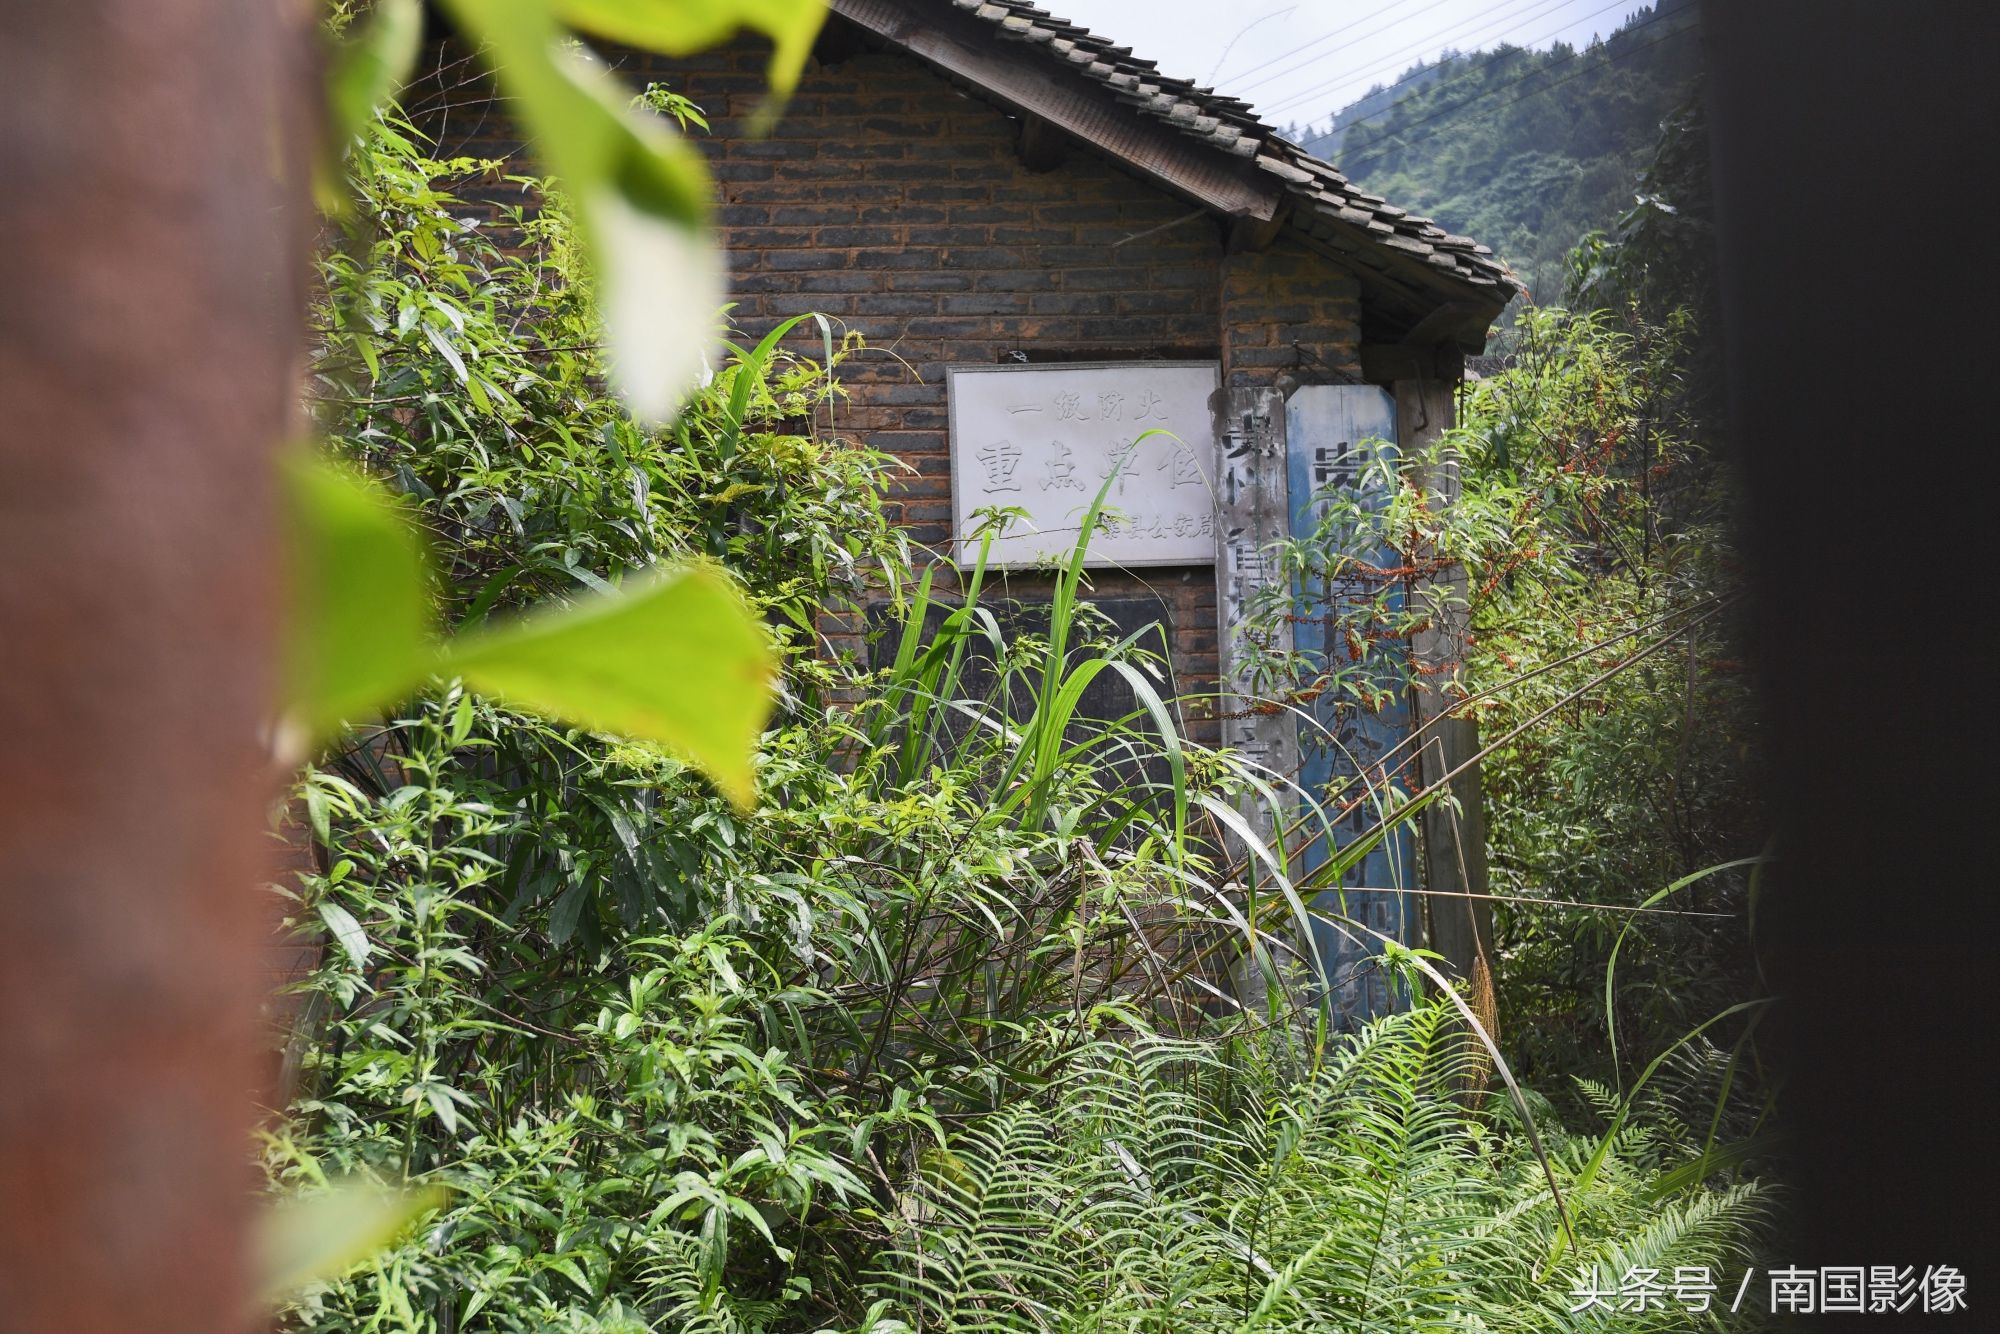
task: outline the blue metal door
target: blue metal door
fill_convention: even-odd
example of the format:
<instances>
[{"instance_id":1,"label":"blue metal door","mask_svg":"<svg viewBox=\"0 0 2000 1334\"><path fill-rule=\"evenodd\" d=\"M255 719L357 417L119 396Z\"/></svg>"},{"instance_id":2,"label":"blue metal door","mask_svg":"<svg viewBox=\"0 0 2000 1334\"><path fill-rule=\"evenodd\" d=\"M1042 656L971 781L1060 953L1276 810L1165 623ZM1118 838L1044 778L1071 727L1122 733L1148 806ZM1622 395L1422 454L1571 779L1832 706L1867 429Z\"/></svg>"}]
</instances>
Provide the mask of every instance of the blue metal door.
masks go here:
<instances>
[{"instance_id":1,"label":"blue metal door","mask_svg":"<svg viewBox=\"0 0 2000 1334\"><path fill-rule=\"evenodd\" d=\"M1393 396L1375 385L1303 386L1290 395L1286 409L1290 530L1295 540L1310 537L1326 512L1318 498L1330 487L1346 488L1365 508L1379 512L1391 498L1381 466L1396 461L1396 411ZM1396 770L1411 727L1407 691L1398 686L1380 708L1361 707L1343 692L1327 691L1305 705L1311 720L1299 719L1301 784L1313 800L1340 814L1331 824L1336 847L1346 847L1370 830L1390 803L1389 785L1406 792L1411 782ZM1406 680L1407 642L1351 635L1354 604L1375 599L1383 581L1357 575L1295 588L1301 618L1294 627L1294 645L1319 671L1354 672L1386 682ZM1414 895L1415 871L1413 835L1405 827L1370 852L1341 878L1342 888L1318 894L1311 906L1353 918L1408 945L1417 943L1418 921ZM1376 960L1380 948L1352 940L1329 922L1314 922L1315 942L1327 986L1326 1000L1337 1027L1350 1028L1398 1004ZM1330 853L1323 832L1306 847L1298 864L1300 875L1324 865ZM1399 562L1393 549L1351 551L1372 566L1388 570ZM1391 608L1400 609L1401 588L1390 587ZM1374 548L1375 537L1354 538Z\"/></svg>"}]
</instances>

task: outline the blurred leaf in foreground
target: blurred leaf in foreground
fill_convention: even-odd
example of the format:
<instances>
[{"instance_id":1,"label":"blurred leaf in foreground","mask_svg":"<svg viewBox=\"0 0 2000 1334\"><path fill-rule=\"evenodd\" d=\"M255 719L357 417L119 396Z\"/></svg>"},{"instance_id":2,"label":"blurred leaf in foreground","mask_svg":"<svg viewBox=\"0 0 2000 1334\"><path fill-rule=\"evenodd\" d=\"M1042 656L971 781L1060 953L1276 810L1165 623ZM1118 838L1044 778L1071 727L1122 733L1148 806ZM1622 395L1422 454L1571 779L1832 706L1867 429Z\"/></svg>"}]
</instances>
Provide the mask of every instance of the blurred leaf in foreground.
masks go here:
<instances>
[{"instance_id":1,"label":"blurred leaf in foreground","mask_svg":"<svg viewBox=\"0 0 2000 1334\"><path fill-rule=\"evenodd\" d=\"M719 569L701 565L669 566L613 592L475 632L440 649L432 639L425 558L412 529L379 486L328 464L305 461L289 470L296 614L289 649L289 693L293 715L316 742L343 723L400 700L431 674L455 674L519 707L596 729L659 743L706 773L740 807L753 800L753 750L770 712L778 672L765 631L735 587Z\"/></svg>"},{"instance_id":2,"label":"blurred leaf in foreground","mask_svg":"<svg viewBox=\"0 0 2000 1334\"><path fill-rule=\"evenodd\" d=\"M261 1293L267 1301L281 1301L314 1281L335 1277L389 1244L403 1230L422 1215L443 1205L449 1193L441 1184L413 1190L397 1190L366 1179L354 1178L337 1184L328 1192L274 1207L261 1218L257 1236L257 1276Z\"/></svg>"},{"instance_id":3,"label":"blurred leaf in foreground","mask_svg":"<svg viewBox=\"0 0 2000 1334\"><path fill-rule=\"evenodd\" d=\"M769 714L777 667L765 635L726 576L708 566L685 566L663 572L613 597L593 597L564 612L530 616L511 626L468 636L450 649L445 667L476 688L533 711L556 715L591 728L660 742L702 769L740 806L749 806L753 795L751 754Z\"/></svg>"}]
</instances>

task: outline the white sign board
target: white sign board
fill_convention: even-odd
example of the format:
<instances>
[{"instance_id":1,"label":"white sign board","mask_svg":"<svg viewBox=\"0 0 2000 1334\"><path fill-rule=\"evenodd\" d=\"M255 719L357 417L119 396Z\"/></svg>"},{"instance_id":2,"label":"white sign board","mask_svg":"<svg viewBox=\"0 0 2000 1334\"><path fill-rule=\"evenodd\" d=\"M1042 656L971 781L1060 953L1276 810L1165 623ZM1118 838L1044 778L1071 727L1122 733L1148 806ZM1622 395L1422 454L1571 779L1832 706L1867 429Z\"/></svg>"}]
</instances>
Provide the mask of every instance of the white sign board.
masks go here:
<instances>
[{"instance_id":1,"label":"white sign board","mask_svg":"<svg viewBox=\"0 0 2000 1334\"><path fill-rule=\"evenodd\" d=\"M1220 381L1217 363L1143 362L947 368L956 560L965 565L977 558L980 509L997 506L1024 509L1029 519L1014 518L993 548L990 565L1013 569L1067 557L1074 548L1084 514L1109 477L1105 517L1089 546L1086 563L1090 567L1212 564L1216 558L1216 443L1209 401Z\"/></svg>"}]
</instances>

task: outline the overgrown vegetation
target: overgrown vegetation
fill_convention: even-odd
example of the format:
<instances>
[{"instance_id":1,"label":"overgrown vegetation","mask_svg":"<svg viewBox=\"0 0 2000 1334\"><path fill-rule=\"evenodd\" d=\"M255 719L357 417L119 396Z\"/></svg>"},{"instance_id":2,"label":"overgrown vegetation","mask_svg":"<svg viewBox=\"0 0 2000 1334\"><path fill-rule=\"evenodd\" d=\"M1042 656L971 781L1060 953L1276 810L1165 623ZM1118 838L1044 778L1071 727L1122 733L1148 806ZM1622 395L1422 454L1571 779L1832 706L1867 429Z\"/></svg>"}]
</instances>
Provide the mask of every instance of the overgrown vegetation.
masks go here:
<instances>
[{"instance_id":1,"label":"overgrown vegetation","mask_svg":"<svg viewBox=\"0 0 2000 1334\"><path fill-rule=\"evenodd\" d=\"M1628 1064L1756 988L1743 918L1753 859L1764 833L1751 779L1755 729L1732 633L1740 608L1727 529L1728 487L1703 443L1714 438L1684 380L1691 327L1678 309L1659 325L1634 305L1623 312L1528 308L1513 365L1464 393L1458 425L1420 454L1381 453L1360 486L1329 486L1316 530L1279 548L1280 565L1292 578L1258 602L1255 623L1266 633L1279 619L1331 614L1344 629L1345 651L1263 655L1260 664L1277 693L1339 717L1373 711L1415 689L1477 724L1490 752L1483 764L1502 960L1496 968L1511 1045L1527 1074L1618 1079L1601 993L1614 948L1625 937L1618 1002ZM1449 631L1435 663L1419 664L1398 647L1420 630ZM1641 930L1632 911L1648 891L1729 862L1645 913ZM1386 761L1392 787L1416 788L1415 747L1404 746ZM1445 504L1445 476L1455 476L1461 493Z\"/></svg>"},{"instance_id":2,"label":"overgrown vegetation","mask_svg":"<svg viewBox=\"0 0 2000 1334\"><path fill-rule=\"evenodd\" d=\"M1435 999L1350 1036L1327 1033L1297 958L1299 888L1266 871L1241 884L1224 819L1247 784L1232 758L1186 743L1144 651L1093 629L1076 561L1063 573L1047 636L1001 639L972 582L925 638L934 591L880 508L890 461L842 436L838 365L856 344L812 320L729 357L669 428L643 429L611 398L571 216L549 181L519 180L521 211L482 225L452 195L497 167L428 160L408 127L385 115L347 160L356 207L324 260L312 409L333 451L396 489L440 558L435 600L454 628L609 586L677 557L715 560L760 611L785 668L781 711L759 748L757 808L737 809L684 763L652 745L546 722L440 679L387 718L355 726L302 774L292 815L319 868L280 888L329 946L299 998L292 1102L269 1126L263 1156L274 1193L311 1196L349 1175L450 1188L416 1232L295 1296L285 1322L309 1330L1568 1329L1573 1271L1745 1264L1771 1202L1726 1153L1755 1123L1719 1027L1678 1046L1643 1084L1617 1069L1544 1098L1483 1095L1461 1010ZM1474 502L1448 523L1480 580L1474 690L1504 661L1544 663L1628 623L1680 625L1714 599L1696 573L1718 550L1653 469L1685 448L1669 407L1673 330L1623 333L1596 318L1545 315L1538 368L1476 390L1458 449ZM1496 757L1496 799L1545 813L1502 834L1511 887L1534 888L1582 827L1605 843L1588 893L1631 900L1685 860L1617 849L1642 816L1605 820L1589 781L1548 800L1546 774L1622 762L1607 717L1643 732L1678 694L1669 654L1603 692L1575 694L1569 665L1497 694L1490 729L1569 692L1567 727ZM898 608L889 666L867 673L824 630L872 587ZM1719 1007L1621 1022L1619 1040L1642 1066ZM1079 727L1081 686L1110 672L1130 687L1131 718ZM1247 1010L1227 985L1248 942L1271 985ZM1663 961L1634 937L1620 959L1620 996ZM964 666L975 648L997 660L994 685L973 697ZM1423 960L1392 948L1384 962L1413 993ZM1531 1060L1555 1079L1581 1068L1555 1047ZM1628 571L1607 554L1625 540L1656 544ZM1644 419L1652 453L1631 473L1632 421ZM1629 1327L1686 1319L1662 1307Z\"/></svg>"}]
</instances>

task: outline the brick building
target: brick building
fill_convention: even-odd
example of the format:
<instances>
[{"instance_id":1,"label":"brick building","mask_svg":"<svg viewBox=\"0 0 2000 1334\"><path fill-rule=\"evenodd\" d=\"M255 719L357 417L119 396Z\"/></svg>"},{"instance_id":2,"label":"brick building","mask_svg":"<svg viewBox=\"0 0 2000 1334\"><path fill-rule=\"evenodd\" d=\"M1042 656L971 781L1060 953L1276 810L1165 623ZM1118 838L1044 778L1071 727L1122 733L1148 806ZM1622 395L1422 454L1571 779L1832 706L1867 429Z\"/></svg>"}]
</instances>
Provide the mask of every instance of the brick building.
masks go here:
<instances>
[{"instance_id":1,"label":"brick building","mask_svg":"<svg viewBox=\"0 0 2000 1334\"><path fill-rule=\"evenodd\" d=\"M1302 385L1382 383L1437 407L1422 414L1433 428L1448 415L1463 353L1476 353L1515 284L1487 249L1365 193L1257 120L1247 104L1163 75L1125 49L1016 0L831 0L829 21L783 118L767 137L747 128L766 91L766 47L748 37L716 53L676 60L613 50L606 57L638 87L657 79L703 107L712 129L699 139L718 181L737 322L753 337L788 316L817 310L860 332L874 350L843 367L851 398L842 429L914 468L892 499L913 538L944 554L954 533L946 368L988 364L1206 362L1220 366L1218 408L1250 410ZM1218 679L1218 563L1208 559L1179 567L1096 570L1092 585L1103 598L1158 598L1165 610L1180 691L1212 695ZM442 51L407 97L446 151L508 157L521 148L456 54ZM1016 573L1008 591L1032 597L1039 579Z\"/></svg>"}]
</instances>

